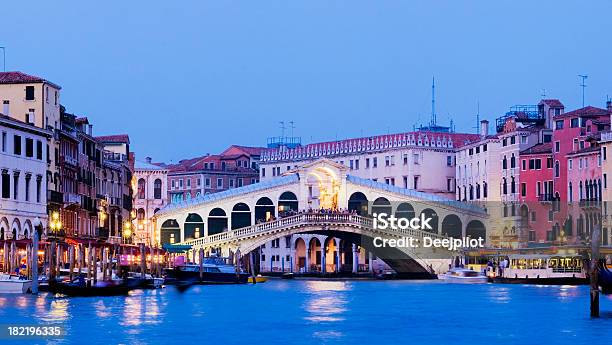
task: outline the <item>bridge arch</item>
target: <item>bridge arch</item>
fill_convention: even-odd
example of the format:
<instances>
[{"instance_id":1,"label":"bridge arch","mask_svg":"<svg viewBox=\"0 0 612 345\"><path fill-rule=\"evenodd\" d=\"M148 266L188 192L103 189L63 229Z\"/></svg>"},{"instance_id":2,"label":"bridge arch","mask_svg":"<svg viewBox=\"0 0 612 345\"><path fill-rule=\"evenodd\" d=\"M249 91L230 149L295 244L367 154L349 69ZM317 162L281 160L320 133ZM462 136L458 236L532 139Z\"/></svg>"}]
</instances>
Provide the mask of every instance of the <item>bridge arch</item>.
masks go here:
<instances>
[{"instance_id":1,"label":"bridge arch","mask_svg":"<svg viewBox=\"0 0 612 345\"><path fill-rule=\"evenodd\" d=\"M395 214L397 218L402 218L411 219L415 217L415 213L414 208L410 203L406 202L401 202L398 206Z\"/></svg>"},{"instance_id":2,"label":"bridge arch","mask_svg":"<svg viewBox=\"0 0 612 345\"><path fill-rule=\"evenodd\" d=\"M462 229L463 229L461 220L458 216L454 214L450 214L443 219L442 224L441 234L447 236L455 238L462 238Z\"/></svg>"},{"instance_id":3,"label":"bridge arch","mask_svg":"<svg viewBox=\"0 0 612 345\"><path fill-rule=\"evenodd\" d=\"M472 220L467 224L466 231L466 236L477 239L477 238L481 238L486 239L486 229L484 225L481 221L477 220Z\"/></svg>"},{"instance_id":4,"label":"bridge arch","mask_svg":"<svg viewBox=\"0 0 612 345\"><path fill-rule=\"evenodd\" d=\"M266 221L275 216L275 208L274 204L270 198L266 197L261 197L256 201L255 208L255 220L257 224L257 222Z\"/></svg>"},{"instance_id":5,"label":"bridge arch","mask_svg":"<svg viewBox=\"0 0 612 345\"><path fill-rule=\"evenodd\" d=\"M432 229L422 229L433 233L438 233L438 228L439 218L437 214L434 210L430 208L426 208L420 213L423 214L425 218L431 218L431 220L429 223Z\"/></svg>"},{"instance_id":6,"label":"bridge arch","mask_svg":"<svg viewBox=\"0 0 612 345\"><path fill-rule=\"evenodd\" d=\"M236 203L233 207L231 214L231 230L249 226L251 225L251 213L250 209L248 205L244 203Z\"/></svg>"},{"instance_id":7,"label":"bridge arch","mask_svg":"<svg viewBox=\"0 0 612 345\"><path fill-rule=\"evenodd\" d=\"M211 235L227 231L228 227L228 220L226 212L221 208L216 207L212 209L209 213L208 218L208 235Z\"/></svg>"},{"instance_id":8,"label":"bridge arch","mask_svg":"<svg viewBox=\"0 0 612 345\"><path fill-rule=\"evenodd\" d=\"M184 231L183 236L185 240L197 238L204 236L204 222L202 218L199 214L195 213L189 213L184 223ZM144 214L144 209L143 212Z\"/></svg>"},{"instance_id":9,"label":"bridge arch","mask_svg":"<svg viewBox=\"0 0 612 345\"><path fill-rule=\"evenodd\" d=\"M349 211L355 211L358 215L364 216L368 214L368 200L364 193L360 192L354 192L349 198L348 203L348 207Z\"/></svg>"},{"instance_id":10,"label":"bridge arch","mask_svg":"<svg viewBox=\"0 0 612 345\"><path fill-rule=\"evenodd\" d=\"M160 240L161 244L172 244L177 243L181 241L181 230L178 222L174 219L168 219L162 223L160 230Z\"/></svg>"},{"instance_id":11,"label":"bridge arch","mask_svg":"<svg viewBox=\"0 0 612 345\"><path fill-rule=\"evenodd\" d=\"M298 211L299 207L298 206L298 199L294 192L289 191L285 191L279 196L278 205L278 211L279 215L285 212L292 211Z\"/></svg>"},{"instance_id":12,"label":"bridge arch","mask_svg":"<svg viewBox=\"0 0 612 345\"><path fill-rule=\"evenodd\" d=\"M389 215L392 213L392 209L391 204L387 198L383 197L377 197L372 204L372 214L376 213L378 214L383 213L387 213L385 214Z\"/></svg>"},{"instance_id":13,"label":"bridge arch","mask_svg":"<svg viewBox=\"0 0 612 345\"><path fill-rule=\"evenodd\" d=\"M309 261L310 266L308 270L311 271L316 271L320 270L321 260L321 241L315 236L310 239L308 247L309 251L308 252L309 258L308 263Z\"/></svg>"},{"instance_id":14,"label":"bridge arch","mask_svg":"<svg viewBox=\"0 0 612 345\"><path fill-rule=\"evenodd\" d=\"M306 257L307 253L306 242L301 236L297 236L294 243L295 255L294 270L298 272L306 271Z\"/></svg>"}]
</instances>

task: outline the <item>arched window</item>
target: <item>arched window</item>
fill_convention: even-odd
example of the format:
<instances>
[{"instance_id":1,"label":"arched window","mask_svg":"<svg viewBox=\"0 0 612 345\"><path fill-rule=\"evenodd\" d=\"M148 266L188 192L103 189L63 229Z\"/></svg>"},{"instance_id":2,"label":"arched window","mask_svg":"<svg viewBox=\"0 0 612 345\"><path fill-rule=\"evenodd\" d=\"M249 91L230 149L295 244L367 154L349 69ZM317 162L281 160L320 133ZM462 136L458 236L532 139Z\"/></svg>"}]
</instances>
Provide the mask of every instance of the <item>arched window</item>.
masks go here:
<instances>
[{"instance_id":1,"label":"arched window","mask_svg":"<svg viewBox=\"0 0 612 345\"><path fill-rule=\"evenodd\" d=\"M508 194L507 183L507 182L506 178L503 178L502 183L502 187L503 193L504 195Z\"/></svg>"},{"instance_id":2,"label":"arched window","mask_svg":"<svg viewBox=\"0 0 612 345\"><path fill-rule=\"evenodd\" d=\"M141 177L138 181L138 198L140 199L144 199L145 197L145 180L142 178Z\"/></svg>"},{"instance_id":3,"label":"arched window","mask_svg":"<svg viewBox=\"0 0 612 345\"><path fill-rule=\"evenodd\" d=\"M161 199L161 195L162 195L161 191L162 187L162 183L161 179L156 179L154 182L154 199Z\"/></svg>"},{"instance_id":4,"label":"arched window","mask_svg":"<svg viewBox=\"0 0 612 345\"><path fill-rule=\"evenodd\" d=\"M516 192L516 187L515 178L513 177L511 177L511 194L515 194Z\"/></svg>"},{"instance_id":5,"label":"arched window","mask_svg":"<svg viewBox=\"0 0 612 345\"><path fill-rule=\"evenodd\" d=\"M504 156L502 162L502 169L507 169L507 160L506 156Z\"/></svg>"},{"instance_id":6,"label":"arched window","mask_svg":"<svg viewBox=\"0 0 612 345\"><path fill-rule=\"evenodd\" d=\"M511 168L515 168L516 166L516 159L514 155L515 154L512 154L511 159Z\"/></svg>"},{"instance_id":7,"label":"arched window","mask_svg":"<svg viewBox=\"0 0 612 345\"><path fill-rule=\"evenodd\" d=\"M558 178L560 177L560 165L559 161L556 161L555 164L555 177Z\"/></svg>"}]
</instances>

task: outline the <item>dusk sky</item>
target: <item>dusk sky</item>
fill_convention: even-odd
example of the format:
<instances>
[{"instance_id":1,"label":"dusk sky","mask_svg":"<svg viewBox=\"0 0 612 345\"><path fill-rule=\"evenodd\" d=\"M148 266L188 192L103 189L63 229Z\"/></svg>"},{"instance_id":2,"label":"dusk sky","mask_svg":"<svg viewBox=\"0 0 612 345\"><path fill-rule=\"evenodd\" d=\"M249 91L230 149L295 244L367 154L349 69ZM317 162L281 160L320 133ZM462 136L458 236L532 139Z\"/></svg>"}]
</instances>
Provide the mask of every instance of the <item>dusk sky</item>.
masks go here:
<instances>
[{"instance_id":1,"label":"dusk sky","mask_svg":"<svg viewBox=\"0 0 612 345\"><path fill-rule=\"evenodd\" d=\"M431 78L436 75L438 122L447 125L452 117L459 131L475 132L477 103L482 117L492 120L516 104L537 104L544 90L547 98L559 98L569 111L582 105L579 74L587 74L586 103L603 108L607 95L612 96L612 1L443 1L159 1L109 1L94 4L81 1L3 2L0 29L0 46L6 46L6 71L18 70L46 78L62 86L62 101L70 112L90 117L96 135L128 133L138 160L151 155L154 161L175 161L208 153L217 153L232 144L265 146L267 137L280 135L279 121L295 121L295 133L304 143L413 130L413 125L428 122L431 110Z\"/></svg>"}]
</instances>

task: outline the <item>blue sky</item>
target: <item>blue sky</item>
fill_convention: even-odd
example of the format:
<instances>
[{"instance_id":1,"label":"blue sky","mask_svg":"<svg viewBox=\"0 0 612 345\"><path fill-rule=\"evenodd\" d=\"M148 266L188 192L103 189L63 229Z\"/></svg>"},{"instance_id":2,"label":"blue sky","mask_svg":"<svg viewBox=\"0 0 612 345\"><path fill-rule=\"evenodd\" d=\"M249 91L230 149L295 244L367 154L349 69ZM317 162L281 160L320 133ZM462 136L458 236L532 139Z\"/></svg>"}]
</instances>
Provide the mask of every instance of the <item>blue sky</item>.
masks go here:
<instances>
[{"instance_id":1,"label":"blue sky","mask_svg":"<svg viewBox=\"0 0 612 345\"><path fill-rule=\"evenodd\" d=\"M411 130L414 124L428 121L431 107L431 78L436 76L438 120L447 125L452 117L459 131L473 131L478 101L482 118L493 119L515 104L536 104L544 88L548 97L561 99L569 110L582 105L578 74L588 74L586 97L587 103L602 107L608 94L612 97L612 1L239 1L110 1L93 3L80 1L9 2L3 4L0 46L7 46L7 70L19 70L47 78L63 87L62 102L70 111L90 117L96 134L129 133L137 157L152 156L155 161L167 161L218 152L231 144L265 145L266 137L280 134L279 121L295 121L295 134L307 142Z\"/></svg>"}]
</instances>

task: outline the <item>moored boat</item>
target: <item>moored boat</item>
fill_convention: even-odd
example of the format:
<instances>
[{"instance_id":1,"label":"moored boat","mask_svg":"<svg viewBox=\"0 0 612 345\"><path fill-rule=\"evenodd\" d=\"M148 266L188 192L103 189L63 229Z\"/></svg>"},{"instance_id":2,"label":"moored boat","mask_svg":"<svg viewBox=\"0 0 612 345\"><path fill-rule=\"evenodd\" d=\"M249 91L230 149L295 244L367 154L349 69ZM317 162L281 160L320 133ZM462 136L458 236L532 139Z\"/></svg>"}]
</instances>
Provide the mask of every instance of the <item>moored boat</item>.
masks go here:
<instances>
[{"instance_id":1,"label":"moored boat","mask_svg":"<svg viewBox=\"0 0 612 345\"><path fill-rule=\"evenodd\" d=\"M439 278L448 282L461 283L487 283L488 279L486 276L477 271L471 269L459 267L454 267L456 268L452 268L447 272L445 274L439 275Z\"/></svg>"},{"instance_id":2,"label":"moored boat","mask_svg":"<svg viewBox=\"0 0 612 345\"><path fill-rule=\"evenodd\" d=\"M67 282L49 281L48 291L55 294L60 294L73 297L113 296L125 295L133 288L124 282L119 283L115 281L99 281L95 284L90 285L85 283L84 279L81 276L76 282Z\"/></svg>"},{"instance_id":3,"label":"moored boat","mask_svg":"<svg viewBox=\"0 0 612 345\"><path fill-rule=\"evenodd\" d=\"M260 275L258 275L254 277L252 276L249 277L247 282L250 283L263 283L267 282L268 278Z\"/></svg>"},{"instance_id":4,"label":"moored boat","mask_svg":"<svg viewBox=\"0 0 612 345\"><path fill-rule=\"evenodd\" d=\"M527 254L529 255L512 254L507 258L510 260L503 260L508 266L502 265L496 272L488 271L489 280L496 283L528 284L547 285L587 285L589 282L583 263L583 258L579 256L561 255Z\"/></svg>"},{"instance_id":5,"label":"moored boat","mask_svg":"<svg viewBox=\"0 0 612 345\"><path fill-rule=\"evenodd\" d=\"M7 274L0 274L0 293L26 293L31 292L32 280L24 279L20 276Z\"/></svg>"},{"instance_id":6,"label":"moored boat","mask_svg":"<svg viewBox=\"0 0 612 345\"><path fill-rule=\"evenodd\" d=\"M598 281L598 284L601 288L603 294L612 294L612 271L608 268L604 262L600 262Z\"/></svg>"},{"instance_id":7,"label":"moored boat","mask_svg":"<svg viewBox=\"0 0 612 345\"><path fill-rule=\"evenodd\" d=\"M165 272L168 278L168 282L175 283L188 282L198 284L242 284L246 283L250 275L242 270L232 265L226 263L224 258L216 257L204 258L200 271L200 264L188 264L177 266L171 269L166 269Z\"/></svg>"}]
</instances>

